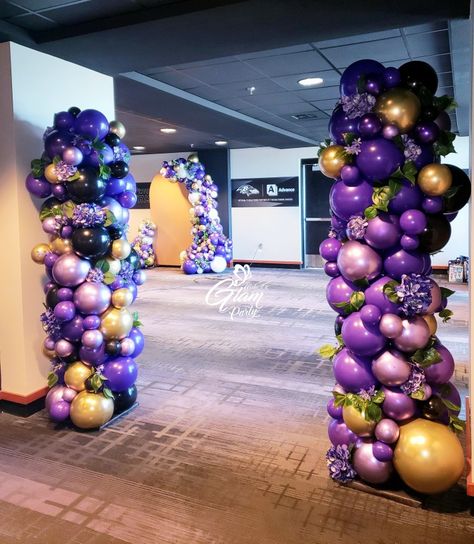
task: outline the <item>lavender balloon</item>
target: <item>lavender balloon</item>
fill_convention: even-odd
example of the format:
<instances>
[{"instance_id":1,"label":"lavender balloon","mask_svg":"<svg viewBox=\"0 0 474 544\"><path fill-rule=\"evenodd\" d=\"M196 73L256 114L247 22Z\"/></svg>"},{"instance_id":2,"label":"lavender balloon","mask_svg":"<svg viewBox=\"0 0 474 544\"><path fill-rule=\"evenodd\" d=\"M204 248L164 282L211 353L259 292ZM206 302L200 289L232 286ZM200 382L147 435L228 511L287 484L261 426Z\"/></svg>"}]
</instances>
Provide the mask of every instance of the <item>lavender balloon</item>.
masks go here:
<instances>
[{"instance_id":1,"label":"lavender balloon","mask_svg":"<svg viewBox=\"0 0 474 544\"><path fill-rule=\"evenodd\" d=\"M337 260L338 267L344 277L351 281L363 280L364 279L371 280L375 278L380 274L382 266L382 259L373 249L368 246L356 241L347 241L343 246L339 252Z\"/></svg>"},{"instance_id":2,"label":"lavender balloon","mask_svg":"<svg viewBox=\"0 0 474 544\"><path fill-rule=\"evenodd\" d=\"M408 380L412 367L402 353L395 350L387 350L372 361L372 372L378 381L384 385L389 386L396 386L402 384Z\"/></svg>"},{"instance_id":3,"label":"lavender balloon","mask_svg":"<svg viewBox=\"0 0 474 544\"><path fill-rule=\"evenodd\" d=\"M430 330L425 320L421 317L415 316L415 317L403 320L402 325L402 333L394 339L394 345L401 351L410 353L423 348L426 346L430 338Z\"/></svg>"},{"instance_id":4,"label":"lavender balloon","mask_svg":"<svg viewBox=\"0 0 474 544\"><path fill-rule=\"evenodd\" d=\"M102 283L90 282L85 282L75 290L74 297L74 303L80 312L87 315L97 315L103 313L109 306L111 299L111 292L109 288Z\"/></svg>"},{"instance_id":5,"label":"lavender balloon","mask_svg":"<svg viewBox=\"0 0 474 544\"><path fill-rule=\"evenodd\" d=\"M375 436L378 440L386 443L387 444L393 444L397 441L399 437L400 429L397 423L393 419L385 418L379 421L375 429Z\"/></svg>"},{"instance_id":6,"label":"lavender balloon","mask_svg":"<svg viewBox=\"0 0 474 544\"><path fill-rule=\"evenodd\" d=\"M402 421L410 418L414 416L416 412L416 401L407 395L398 388L383 387L382 390L385 396L382 406L383 412L389 417L397 421Z\"/></svg>"},{"instance_id":7,"label":"lavender balloon","mask_svg":"<svg viewBox=\"0 0 474 544\"><path fill-rule=\"evenodd\" d=\"M80 258L74 253L68 253L60 256L53 266L52 273L54 280L65 287L74 287L85 281L85 280L90 269L90 265L89 261Z\"/></svg>"},{"instance_id":8,"label":"lavender balloon","mask_svg":"<svg viewBox=\"0 0 474 544\"><path fill-rule=\"evenodd\" d=\"M346 425L342 420L338 419L333 419L330 423L328 429L328 435L330 440L333 445L342 445L344 444L348 446L356 443L357 437Z\"/></svg>"},{"instance_id":9,"label":"lavender balloon","mask_svg":"<svg viewBox=\"0 0 474 544\"><path fill-rule=\"evenodd\" d=\"M370 442L364 442L356 448L353 459L354 468L361 478L370 483L375 484L381 484L386 482L390 477L394 468L390 461L380 461L374 456L373 449L373 444Z\"/></svg>"}]
</instances>

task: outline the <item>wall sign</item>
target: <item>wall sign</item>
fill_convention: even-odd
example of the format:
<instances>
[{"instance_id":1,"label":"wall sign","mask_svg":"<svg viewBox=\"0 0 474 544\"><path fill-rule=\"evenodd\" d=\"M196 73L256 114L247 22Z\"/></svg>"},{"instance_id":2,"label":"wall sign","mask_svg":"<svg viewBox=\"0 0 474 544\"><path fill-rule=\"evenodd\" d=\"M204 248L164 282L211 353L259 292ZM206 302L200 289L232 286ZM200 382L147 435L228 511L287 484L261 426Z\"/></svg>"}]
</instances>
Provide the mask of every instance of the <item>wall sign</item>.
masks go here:
<instances>
[{"instance_id":1,"label":"wall sign","mask_svg":"<svg viewBox=\"0 0 474 544\"><path fill-rule=\"evenodd\" d=\"M137 209L150 209L150 199L149 197L151 182L141 182L137 184L137 202L134 208Z\"/></svg>"},{"instance_id":2,"label":"wall sign","mask_svg":"<svg viewBox=\"0 0 474 544\"><path fill-rule=\"evenodd\" d=\"M299 206L299 181L298 177L279 177L277 178L266 178L242 179L232 180L232 207L295 207Z\"/></svg>"}]
</instances>

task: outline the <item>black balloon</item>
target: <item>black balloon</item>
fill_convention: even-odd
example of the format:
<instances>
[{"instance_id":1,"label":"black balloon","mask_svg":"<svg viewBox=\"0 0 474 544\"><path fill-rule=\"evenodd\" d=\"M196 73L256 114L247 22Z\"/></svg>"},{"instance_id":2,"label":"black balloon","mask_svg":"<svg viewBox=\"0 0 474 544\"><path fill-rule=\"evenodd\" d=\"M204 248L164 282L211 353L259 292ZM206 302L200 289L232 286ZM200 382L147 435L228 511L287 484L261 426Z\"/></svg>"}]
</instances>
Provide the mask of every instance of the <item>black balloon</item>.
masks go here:
<instances>
[{"instance_id":1,"label":"black balloon","mask_svg":"<svg viewBox=\"0 0 474 544\"><path fill-rule=\"evenodd\" d=\"M114 392L114 409L115 413L119 413L124 411L131 407L136 402L137 396L137 389L135 384L127 389L119 392Z\"/></svg>"},{"instance_id":2,"label":"black balloon","mask_svg":"<svg viewBox=\"0 0 474 544\"><path fill-rule=\"evenodd\" d=\"M67 111L75 117L81 112L80 108L76 107L70 107Z\"/></svg>"},{"instance_id":3,"label":"black balloon","mask_svg":"<svg viewBox=\"0 0 474 544\"><path fill-rule=\"evenodd\" d=\"M125 260L130 263L135 270L139 268L140 264L140 259L137 253L134 249L132 249L129 256L125 259Z\"/></svg>"},{"instance_id":4,"label":"black balloon","mask_svg":"<svg viewBox=\"0 0 474 544\"><path fill-rule=\"evenodd\" d=\"M446 407L443 402L441 398L433 394L427 401L423 403L422 410L423 416L428 419L433 420L438 420L446 410Z\"/></svg>"},{"instance_id":5,"label":"black balloon","mask_svg":"<svg viewBox=\"0 0 474 544\"><path fill-rule=\"evenodd\" d=\"M121 351L121 345L119 341L115 340L111 340L106 343L105 347L105 351L108 355L115 356L119 355Z\"/></svg>"},{"instance_id":6,"label":"black balloon","mask_svg":"<svg viewBox=\"0 0 474 544\"><path fill-rule=\"evenodd\" d=\"M427 215L427 225L424 230L419 236L420 243L418 251L428 253L434 253L442 249L447 243L451 235L451 227L450 223L444 215L440 214L434 215Z\"/></svg>"},{"instance_id":7,"label":"black balloon","mask_svg":"<svg viewBox=\"0 0 474 544\"><path fill-rule=\"evenodd\" d=\"M50 197L42 203L41 208L41 212L48 210L55 206L60 205L61 203L58 199L54 197Z\"/></svg>"},{"instance_id":8,"label":"black balloon","mask_svg":"<svg viewBox=\"0 0 474 544\"><path fill-rule=\"evenodd\" d=\"M110 241L109 233L105 227L95 227L93 228L79 228L74 231L72 235L72 246L75 252L80 256L86 258L98 258L104 256L107 252L109 247Z\"/></svg>"},{"instance_id":9,"label":"black balloon","mask_svg":"<svg viewBox=\"0 0 474 544\"><path fill-rule=\"evenodd\" d=\"M114 177L120 179L125 177L129 173L129 169L128 164L124 161L118 161L114 162L109 165L111 172L112 177Z\"/></svg>"},{"instance_id":10,"label":"black balloon","mask_svg":"<svg viewBox=\"0 0 474 544\"><path fill-rule=\"evenodd\" d=\"M343 321L336 318L334 325L334 330L335 336L336 336L340 335L342 331L342 327Z\"/></svg>"},{"instance_id":11,"label":"black balloon","mask_svg":"<svg viewBox=\"0 0 474 544\"><path fill-rule=\"evenodd\" d=\"M78 360L78 355L76 350L74 350L71 354L65 357L60 357L60 360L65 363L68 364L75 362Z\"/></svg>"},{"instance_id":12,"label":"black balloon","mask_svg":"<svg viewBox=\"0 0 474 544\"><path fill-rule=\"evenodd\" d=\"M98 201L104 196L106 189L106 183L104 179L100 178L98 170L92 167L80 167L78 170L79 175L78 179L68 182L66 186L69 197L76 203L92 203Z\"/></svg>"},{"instance_id":13,"label":"black balloon","mask_svg":"<svg viewBox=\"0 0 474 544\"><path fill-rule=\"evenodd\" d=\"M112 240L120 239L123 235L124 231L123 227L118 225L112 225L108 227L107 228L108 232L111 239Z\"/></svg>"},{"instance_id":14,"label":"black balloon","mask_svg":"<svg viewBox=\"0 0 474 544\"><path fill-rule=\"evenodd\" d=\"M443 195L444 207L444 213L448 214L453 213L458 211L466 205L470 198L471 192L471 183L469 178L463 170L453 165L447 165L451 172L453 181L451 187L445 195Z\"/></svg>"},{"instance_id":15,"label":"black balloon","mask_svg":"<svg viewBox=\"0 0 474 544\"><path fill-rule=\"evenodd\" d=\"M55 286L53 286L47 291L45 299L47 307L53 309L57 305L60 300L57 293L59 288Z\"/></svg>"},{"instance_id":16,"label":"black balloon","mask_svg":"<svg viewBox=\"0 0 474 544\"><path fill-rule=\"evenodd\" d=\"M120 137L117 134L113 133L108 133L104 139L106 144L107 144L111 147L114 147L119 145L121 141Z\"/></svg>"},{"instance_id":17,"label":"black balloon","mask_svg":"<svg viewBox=\"0 0 474 544\"><path fill-rule=\"evenodd\" d=\"M430 105L423 108L422 109L422 113L421 115L424 120L434 121L439 115L440 113L439 109L432 105Z\"/></svg>"},{"instance_id":18,"label":"black balloon","mask_svg":"<svg viewBox=\"0 0 474 544\"><path fill-rule=\"evenodd\" d=\"M438 78L436 72L428 63L421 61L411 61L404 64L399 68L402 82L412 90L417 93L422 91L423 87L427 89L430 93L435 94L438 86Z\"/></svg>"}]
</instances>

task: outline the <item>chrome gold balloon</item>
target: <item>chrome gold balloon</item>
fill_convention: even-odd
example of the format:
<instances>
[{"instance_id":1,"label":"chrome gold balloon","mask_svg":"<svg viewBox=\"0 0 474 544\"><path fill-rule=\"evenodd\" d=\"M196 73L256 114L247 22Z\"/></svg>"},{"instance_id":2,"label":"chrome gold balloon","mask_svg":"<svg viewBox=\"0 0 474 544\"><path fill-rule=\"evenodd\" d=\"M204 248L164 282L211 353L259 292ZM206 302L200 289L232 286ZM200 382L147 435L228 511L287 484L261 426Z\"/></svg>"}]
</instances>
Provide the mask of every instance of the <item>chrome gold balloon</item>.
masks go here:
<instances>
[{"instance_id":1,"label":"chrome gold balloon","mask_svg":"<svg viewBox=\"0 0 474 544\"><path fill-rule=\"evenodd\" d=\"M339 178L341 170L347 163L347 160L344 147L339 145L332 145L322 150L322 151L319 157L319 167L324 175L331 178Z\"/></svg>"},{"instance_id":2,"label":"chrome gold balloon","mask_svg":"<svg viewBox=\"0 0 474 544\"><path fill-rule=\"evenodd\" d=\"M115 258L121 260L126 259L130 255L131 249L130 243L124 239L117 239L112 242L111 249L111 255Z\"/></svg>"},{"instance_id":3,"label":"chrome gold balloon","mask_svg":"<svg viewBox=\"0 0 474 544\"><path fill-rule=\"evenodd\" d=\"M85 383L88 378L93 374L92 368L80 361L76 361L68 366L65 372L64 377L64 381L66 385L76 391L83 391L85 388Z\"/></svg>"},{"instance_id":4,"label":"chrome gold balloon","mask_svg":"<svg viewBox=\"0 0 474 544\"><path fill-rule=\"evenodd\" d=\"M70 411L70 417L74 425L82 429L92 429L100 427L109 421L113 415L114 407L114 403L112 399L107 398L101 393L96 393L85 391L80 391L72 401Z\"/></svg>"},{"instance_id":5,"label":"chrome gold balloon","mask_svg":"<svg viewBox=\"0 0 474 544\"><path fill-rule=\"evenodd\" d=\"M458 481L464 471L464 455L462 446L456 435L445 425L420 418L400 427L400 436L394 451L394 465L402 480L410 487L416 491L427 494L434 494L446 491Z\"/></svg>"},{"instance_id":6,"label":"chrome gold balloon","mask_svg":"<svg viewBox=\"0 0 474 544\"><path fill-rule=\"evenodd\" d=\"M430 336L434 336L435 335L437 331L438 325L435 315L431 314L427 314L429 315L423 315L422 317L428 325L430 332Z\"/></svg>"},{"instance_id":7,"label":"chrome gold balloon","mask_svg":"<svg viewBox=\"0 0 474 544\"><path fill-rule=\"evenodd\" d=\"M73 251L71 239L66 239L59 237L57 237L52 239L50 243L52 251L57 254L60 255L67 253L71 253Z\"/></svg>"},{"instance_id":8,"label":"chrome gold balloon","mask_svg":"<svg viewBox=\"0 0 474 544\"><path fill-rule=\"evenodd\" d=\"M191 153L188 157L188 161L195 163L199 163L199 158L197 153Z\"/></svg>"},{"instance_id":9,"label":"chrome gold balloon","mask_svg":"<svg viewBox=\"0 0 474 544\"><path fill-rule=\"evenodd\" d=\"M55 165L52 163L45 167L44 172L44 177L51 183L55 184L62 183L62 181L58 179L57 174L56 176Z\"/></svg>"},{"instance_id":10,"label":"chrome gold balloon","mask_svg":"<svg viewBox=\"0 0 474 544\"><path fill-rule=\"evenodd\" d=\"M133 317L127 309L125 308L118 309L114 307L111 307L101 315L101 321L100 330L106 340L121 340L128 336L133 326Z\"/></svg>"},{"instance_id":11,"label":"chrome gold balloon","mask_svg":"<svg viewBox=\"0 0 474 544\"><path fill-rule=\"evenodd\" d=\"M442 164L432 163L423 167L418 174L417 183L420 189L428 196L440 196L448 191L452 184L452 174L450 169L446 165Z\"/></svg>"},{"instance_id":12,"label":"chrome gold balloon","mask_svg":"<svg viewBox=\"0 0 474 544\"><path fill-rule=\"evenodd\" d=\"M400 88L396 88L387 91L379 96L375 105L375 112L379 114L385 124L395 124L399 129L401 133L407 133L414 127L421 112L421 102L415 94L408 90Z\"/></svg>"},{"instance_id":13,"label":"chrome gold balloon","mask_svg":"<svg viewBox=\"0 0 474 544\"><path fill-rule=\"evenodd\" d=\"M44 262L45 255L51 252L51 248L49 244L44 243L40 243L33 247L31 251L31 257L34 262L38 264L43 264Z\"/></svg>"},{"instance_id":14,"label":"chrome gold balloon","mask_svg":"<svg viewBox=\"0 0 474 544\"><path fill-rule=\"evenodd\" d=\"M127 288L121 288L114 291L112 295L112 303L115 308L123 308L131 305L133 301L133 293Z\"/></svg>"},{"instance_id":15,"label":"chrome gold balloon","mask_svg":"<svg viewBox=\"0 0 474 544\"><path fill-rule=\"evenodd\" d=\"M109 124L109 130L111 133L115 133L121 140L125 137L126 131L125 126L121 122L116 120L112 120Z\"/></svg>"},{"instance_id":16,"label":"chrome gold balloon","mask_svg":"<svg viewBox=\"0 0 474 544\"><path fill-rule=\"evenodd\" d=\"M365 415L352 406L343 406L343 418L344 422L349 429L353 432L359 436L363 437L367 437L372 435L376 426L376 422L366 420Z\"/></svg>"}]
</instances>

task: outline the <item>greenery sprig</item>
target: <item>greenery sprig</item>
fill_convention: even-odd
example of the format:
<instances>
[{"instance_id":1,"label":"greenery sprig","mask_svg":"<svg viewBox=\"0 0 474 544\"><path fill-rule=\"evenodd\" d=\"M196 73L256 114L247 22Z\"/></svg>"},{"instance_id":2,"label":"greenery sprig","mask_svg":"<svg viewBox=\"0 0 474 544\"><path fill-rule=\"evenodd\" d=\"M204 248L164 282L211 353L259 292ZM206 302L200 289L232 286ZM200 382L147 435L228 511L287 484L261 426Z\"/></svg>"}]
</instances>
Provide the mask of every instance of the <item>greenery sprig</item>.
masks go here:
<instances>
[{"instance_id":1,"label":"greenery sprig","mask_svg":"<svg viewBox=\"0 0 474 544\"><path fill-rule=\"evenodd\" d=\"M437 340L432 336L427 345L423 348L416 351L410 358L412 362L418 365L423 368L427 368L442 361L442 357L438 351L434 346Z\"/></svg>"},{"instance_id":2,"label":"greenery sprig","mask_svg":"<svg viewBox=\"0 0 474 544\"><path fill-rule=\"evenodd\" d=\"M441 156L445 156L451 153L456 153L453 143L456 137L454 133L447 131L440 131L439 137L433 146L435 154L439 157Z\"/></svg>"},{"instance_id":3,"label":"greenery sprig","mask_svg":"<svg viewBox=\"0 0 474 544\"><path fill-rule=\"evenodd\" d=\"M337 335L336 338L338 345L334 346L330 344L326 344L322 345L319 349L319 353L323 358L328 359L332 362L333 358L343 349L345 345L341 335Z\"/></svg>"},{"instance_id":4,"label":"greenery sprig","mask_svg":"<svg viewBox=\"0 0 474 544\"><path fill-rule=\"evenodd\" d=\"M108 380L100 371L96 371L88 380L87 386L93 390L95 394L96 393L102 392L105 398L114 399L114 396L110 388L109 388L104 384Z\"/></svg>"},{"instance_id":5,"label":"greenery sprig","mask_svg":"<svg viewBox=\"0 0 474 544\"><path fill-rule=\"evenodd\" d=\"M382 410L380 406L383 403L385 396L382 390L374 391L374 394L369 397L365 398L360 395L353 393L349 393L343 394L335 391L333 392L334 400L335 407L344 406L352 406L363 415L366 421L377 422L382 418Z\"/></svg>"},{"instance_id":6,"label":"greenery sprig","mask_svg":"<svg viewBox=\"0 0 474 544\"><path fill-rule=\"evenodd\" d=\"M384 295L392 302L395 303L400 303L400 300L398 295L396 289L400 284L395 280L391 280L384 285L383 290Z\"/></svg>"},{"instance_id":7,"label":"greenery sprig","mask_svg":"<svg viewBox=\"0 0 474 544\"><path fill-rule=\"evenodd\" d=\"M367 220L373 219L381 212L388 212L388 207L390 200L394 198L403 185L399 179L393 177L389 179L389 184L379 187L374 187L372 198L373 204L364 210L364 215Z\"/></svg>"},{"instance_id":8,"label":"greenery sprig","mask_svg":"<svg viewBox=\"0 0 474 544\"><path fill-rule=\"evenodd\" d=\"M134 327L138 328L142 326L142 322L139 320L139 316L138 312L134 312L133 315L133 327Z\"/></svg>"},{"instance_id":9,"label":"greenery sprig","mask_svg":"<svg viewBox=\"0 0 474 544\"><path fill-rule=\"evenodd\" d=\"M365 294L361 291L356 291L351 294L348 302L343 302L334 304L337 308L341 308L345 314L349 314L359 310L363 305L365 301Z\"/></svg>"}]
</instances>

